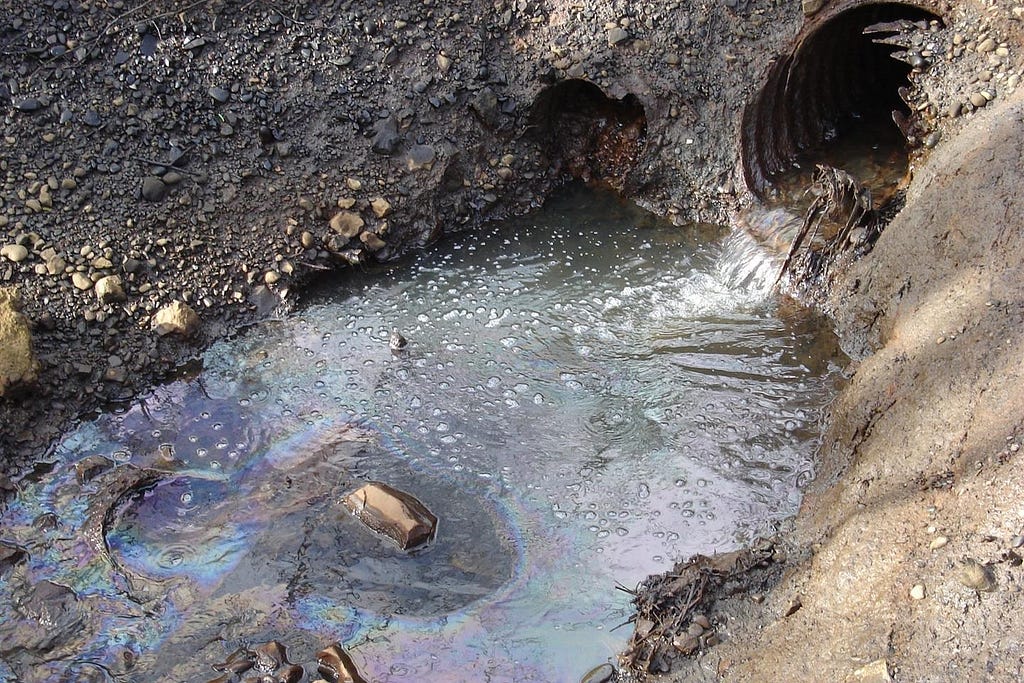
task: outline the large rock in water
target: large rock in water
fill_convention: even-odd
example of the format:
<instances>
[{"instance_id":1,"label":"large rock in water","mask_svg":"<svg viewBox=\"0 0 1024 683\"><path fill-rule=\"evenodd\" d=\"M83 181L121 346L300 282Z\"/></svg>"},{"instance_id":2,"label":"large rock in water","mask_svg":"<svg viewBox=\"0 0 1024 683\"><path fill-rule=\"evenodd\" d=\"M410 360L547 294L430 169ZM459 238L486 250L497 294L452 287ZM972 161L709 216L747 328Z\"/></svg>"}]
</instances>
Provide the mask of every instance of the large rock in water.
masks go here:
<instances>
[{"instance_id":1,"label":"large rock in water","mask_svg":"<svg viewBox=\"0 0 1024 683\"><path fill-rule=\"evenodd\" d=\"M31 334L27 319L21 312L21 301L16 289L8 287L0 289L0 397L5 396L15 386L30 384L36 380L38 371L38 364L32 351Z\"/></svg>"},{"instance_id":2,"label":"large rock in water","mask_svg":"<svg viewBox=\"0 0 1024 683\"><path fill-rule=\"evenodd\" d=\"M369 528L392 539L403 549L414 548L427 542L434 537L437 519L422 503L410 494L378 482L371 482L346 496L343 503Z\"/></svg>"}]
</instances>

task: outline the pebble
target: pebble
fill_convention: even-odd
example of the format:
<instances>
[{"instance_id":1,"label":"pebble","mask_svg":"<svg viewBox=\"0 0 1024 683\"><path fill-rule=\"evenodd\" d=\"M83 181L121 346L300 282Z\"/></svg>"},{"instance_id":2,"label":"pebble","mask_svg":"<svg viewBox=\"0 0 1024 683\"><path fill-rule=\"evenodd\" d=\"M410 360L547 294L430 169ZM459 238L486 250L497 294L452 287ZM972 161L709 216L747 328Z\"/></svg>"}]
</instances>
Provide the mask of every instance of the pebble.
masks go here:
<instances>
[{"instance_id":1,"label":"pebble","mask_svg":"<svg viewBox=\"0 0 1024 683\"><path fill-rule=\"evenodd\" d=\"M9 244L0 248L0 255L15 263L21 262L27 258L29 254L28 250L25 246L18 244Z\"/></svg>"},{"instance_id":2,"label":"pebble","mask_svg":"<svg viewBox=\"0 0 1024 683\"><path fill-rule=\"evenodd\" d=\"M631 36L627 30L621 27L617 26L608 31L607 37L609 45L614 46L620 45L630 40Z\"/></svg>"},{"instance_id":3,"label":"pebble","mask_svg":"<svg viewBox=\"0 0 1024 683\"><path fill-rule=\"evenodd\" d=\"M996 49L997 45L993 38L989 37L984 40L978 44L977 48L977 52L982 53L986 53L994 51Z\"/></svg>"},{"instance_id":4,"label":"pebble","mask_svg":"<svg viewBox=\"0 0 1024 683\"><path fill-rule=\"evenodd\" d=\"M988 103L988 99L987 99L979 92L975 92L970 95L970 101L972 105L979 108L984 106Z\"/></svg>"},{"instance_id":5,"label":"pebble","mask_svg":"<svg viewBox=\"0 0 1024 683\"><path fill-rule=\"evenodd\" d=\"M699 648L699 640L698 638L688 634L683 634L675 637L672 642L674 648L682 654L687 655L693 654Z\"/></svg>"},{"instance_id":6,"label":"pebble","mask_svg":"<svg viewBox=\"0 0 1024 683\"><path fill-rule=\"evenodd\" d=\"M393 116L389 116L377 123L375 128L376 132L371 145L372 151L383 156L392 156L396 151L401 141L401 137L397 128L397 119Z\"/></svg>"},{"instance_id":7,"label":"pebble","mask_svg":"<svg viewBox=\"0 0 1024 683\"><path fill-rule=\"evenodd\" d=\"M611 664L605 663L590 670L580 679L580 683L607 683L615 679L616 673L615 669Z\"/></svg>"},{"instance_id":8,"label":"pebble","mask_svg":"<svg viewBox=\"0 0 1024 683\"><path fill-rule=\"evenodd\" d=\"M432 147L428 145L414 145L409 151L406 164L409 171L428 170L432 168L435 158L435 153Z\"/></svg>"},{"instance_id":9,"label":"pebble","mask_svg":"<svg viewBox=\"0 0 1024 683\"><path fill-rule=\"evenodd\" d=\"M195 332L199 325L199 319L194 310L182 301L175 301L157 311L151 319L151 327L158 335L177 334L184 336L189 336Z\"/></svg>"},{"instance_id":10,"label":"pebble","mask_svg":"<svg viewBox=\"0 0 1024 683\"><path fill-rule=\"evenodd\" d=\"M375 252L380 250L387 246L385 241L372 232L364 231L360 235L360 240L370 252Z\"/></svg>"},{"instance_id":11,"label":"pebble","mask_svg":"<svg viewBox=\"0 0 1024 683\"><path fill-rule=\"evenodd\" d=\"M911 588L909 593L910 597L914 600L921 600L926 596L925 587L923 584L916 584Z\"/></svg>"},{"instance_id":12,"label":"pebble","mask_svg":"<svg viewBox=\"0 0 1024 683\"><path fill-rule=\"evenodd\" d=\"M95 284L95 292L98 300L103 304L107 304L125 300L127 297L123 288L121 277L116 275L109 275L98 280Z\"/></svg>"},{"instance_id":13,"label":"pebble","mask_svg":"<svg viewBox=\"0 0 1024 683\"><path fill-rule=\"evenodd\" d=\"M42 107L41 102L35 98L23 98L15 101L14 104L15 109L22 112L32 112L36 111Z\"/></svg>"},{"instance_id":14,"label":"pebble","mask_svg":"<svg viewBox=\"0 0 1024 683\"><path fill-rule=\"evenodd\" d=\"M216 86L209 88L208 94L218 103L222 104L227 102L230 95L229 91L221 87Z\"/></svg>"},{"instance_id":15,"label":"pebble","mask_svg":"<svg viewBox=\"0 0 1024 683\"><path fill-rule=\"evenodd\" d=\"M889 671L888 662L884 659L880 659L869 663L855 670L852 679L858 683L891 683L892 679Z\"/></svg>"},{"instance_id":16,"label":"pebble","mask_svg":"<svg viewBox=\"0 0 1024 683\"><path fill-rule=\"evenodd\" d=\"M104 374L104 380L106 381L123 384L127 379L127 370L123 367L108 367Z\"/></svg>"},{"instance_id":17,"label":"pebble","mask_svg":"<svg viewBox=\"0 0 1024 683\"><path fill-rule=\"evenodd\" d=\"M804 15L808 17L813 15L820 11L825 4L825 0L802 0L802 11Z\"/></svg>"},{"instance_id":18,"label":"pebble","mask_svg":"<svg viewBox=\"0 0 1024 683\"><path fill-rule=\"evenodd\" d=\"M385 218L392 212L392 206L386 199L379 197L371 200L370 204L374 214L378 218Z\"/></svg>"},{"instance_id":19,"label":"pebble","mask_svg":"<svg viewBox=\"0 0 1024 683\"><path fill-rule=\"evenodd\" d=\"M995 590L996 586L996 581L991 569L987 566L982 564L971 558L965 558L962 562L956 577L959 582L966 587L981 592L990 592Z\"/></svg>"},{"instance_id":20,"label":"pebble","mask_svg":"<svg viewBox=\"0 0 1024 683\"><path fill-rule=\"evenodd\" d=\"M346 211L340 211L331 219L329 225L333 231L347 238L355 237L362 229L365 224L364 220L356 212Z\"/></svg>"},{"instance_id":21,"label":"pebble","mask_svg":"<svg viewBox=\"0 0 1024 683\"><path fill-rule=\"evenodd\" d=\"M67 267L67 263L64 258L58 255L54 255L46 259L45 267L49 275L57 275L64 272Z\"/></svg>"},{"instance_id":22,"label":"pebble","mask_svg":"<svg viewBox=\"0 0 1024 683\"><path fill-rule=\"evenodd\" d=\"M142 197L148 201L157 202L162 200L166 193L166 186L161 178L154 176L148 176L143 179L142 188Z\"/></svg>"},{"instance_id":23,"label":"pebble","mask_svg":"<svg viewBox=\"0 0 1024 683\"><path fill-rule=\"evenodd\" d=\"M76 272L71 275L72 283L75 288L81 291L87 291L93 288L93 281L86 275L80 272Z\"/></svg>"},{"instance_id":24,"label":"pebble","mask_svg":"<svg viewBox=\"0 0 1024 683\"><path fill-rule=\"evenodd\" d=\"M941 548L947 545L949 540L947 536L938 536L933 539L929 545L930 550L936 550Z\"/></svg>"}]
</instances>

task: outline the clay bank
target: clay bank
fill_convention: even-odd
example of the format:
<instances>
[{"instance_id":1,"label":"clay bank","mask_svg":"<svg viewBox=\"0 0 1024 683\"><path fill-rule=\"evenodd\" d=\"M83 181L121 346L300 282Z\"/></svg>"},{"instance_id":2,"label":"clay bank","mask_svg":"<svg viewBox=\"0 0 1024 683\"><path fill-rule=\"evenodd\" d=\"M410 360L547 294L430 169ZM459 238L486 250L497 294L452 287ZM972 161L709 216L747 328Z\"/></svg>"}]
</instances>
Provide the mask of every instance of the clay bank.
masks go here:
<instances>
[{"instance_id":1,"label":"clay bank","mask_svg":"<svg viewBox=\"0 0 1024 683\"><path fill-rule=\"evenodd\" d=\"M1020 158L1024 108L1019 90L1022 9L1013 3L721 2L709 7L695 3L313 3L211 2L70 4L56 0L0 9L0 102L3 108L0 280L10 289L0 300L3 485L9 503L26 482L44 481L58 440L91 411L132 402L153 383L193 372L189 362L216 341L291 305L312 281L337 271L370 269L453 233L531 210L570 178L603 184L682 227L700 221L734 225L780 256L780 287L831 315L849 357L848 383L830 406L813 478L790 528L733 555L691 559L635 588L634 633L621 661L622 672L678 680L1018 680L1021 674L1019 589L1024 511L1019 504L1022 346ZM76 598L68 587L38 581L11 610L37 626ZM228 677L253 669L301 677L274 644L247 641L237 657L221 663ZM2 580L32 583L32 549L4 543ZM323 678L344 680L348 654L319 641ZM880 181L837 161L879 156L898 172ZM789 217L765 220L764 204L785 207ZM60 528L60 518L39 519L40 534ZM618 676L609 664L586 680ZM16 641L3 654L26 655Z\"/></svg>"}]
</instances>

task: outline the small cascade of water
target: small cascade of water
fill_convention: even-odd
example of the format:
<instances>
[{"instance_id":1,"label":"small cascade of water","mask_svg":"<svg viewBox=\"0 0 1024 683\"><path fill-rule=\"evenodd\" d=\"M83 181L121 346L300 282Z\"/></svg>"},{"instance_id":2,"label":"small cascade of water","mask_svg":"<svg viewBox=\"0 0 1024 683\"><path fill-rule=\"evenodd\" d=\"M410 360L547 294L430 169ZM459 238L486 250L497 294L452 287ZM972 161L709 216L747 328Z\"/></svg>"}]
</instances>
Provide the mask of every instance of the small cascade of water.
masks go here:
<instances>
[{"instance_id":1,"label":"small cascade of water","mask_svg":"<svg viewBox=\"0 0 1024 683\"><path fill-rule=\"evenodd\" d=\"M759 205L747 209L734 218L731 233L724 243L716 265L717 274L728 287L745 291L758 300L764 300L772 294L778 281L791 243L802 223L802 218L780 208L768 210Z\"/></svg>"}]
</instances>

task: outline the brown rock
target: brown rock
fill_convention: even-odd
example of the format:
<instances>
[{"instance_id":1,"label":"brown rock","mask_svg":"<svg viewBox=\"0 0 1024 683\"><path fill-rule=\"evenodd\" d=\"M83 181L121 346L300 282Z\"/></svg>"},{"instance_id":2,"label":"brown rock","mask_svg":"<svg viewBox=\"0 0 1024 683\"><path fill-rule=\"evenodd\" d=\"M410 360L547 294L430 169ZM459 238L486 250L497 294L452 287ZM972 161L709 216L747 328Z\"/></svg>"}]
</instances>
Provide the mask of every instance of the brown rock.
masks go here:
<instances>
[{"instance_id":1,"label":"brown rock","mask_svg":"<svg viewBox=\"0 0 1024 683\"><path fill-rule=\"evenodd\" d=\"M851 680L860 683L891 683L892 679L889 672L887 660L883 659L879 659L863 666L854 671Z\"/></svg>"},{"instance_id":2,"label":"brown rock","mask_svg":"<svg viewBox=\"0 0 1024 683\"><path fill-rule=\"evenodd\" d=\"M357 213L349 211L340 211L331 219L330 224L331 229L347 238L352 238L359 234L365 224L363 220Z\"/></svg>"},{"instance_id":3,"label":"brown rock","mask_svg":"<svg viewBox=\"0 0 1024 683\"><path fill-rule=\"evenodd\" d=\"M120 276L112 275L99 279L95 284L95 292L100 303L105 304L123 301L127 298L123 288Z\"/></svg>"},{"instance_id":4,"label":"brown rock","mask_svg":"<svg viewBox=\"0 0 1024 683\"><path fill-rule=\"evenodd\" d=\"M438 519L421 502L411 495L378 482L371 482L345 497L344 503L367 527L392 539L403 549L410 549L426 543L434 537Z\"/></svg>"},{"instance_id":5,"label":"brown rock","mask_svg":"<svg viewBox=\"0 0 1024 683\"><path fill-rule=\"evenodd\" d=\"M285 646L277 641L270 641L255 648L254 653L255 657L254 668L264 673L272 673L279 667L284 664L289 664Z\"/></svg>"},{"instance_id":6,"label":"brown rock","mask_svg":"<svg viewBox=\"0 0 1024 683\"><path fill-rule=\"evenodd\" d=\"M180 301L176 301L157 311L151 319L151 327L160 337L172 333L187 337L192 335L199 326L199 317L188 305Z\"/></svg>"},{"instance_id":7,"label":"brown rock","mask_svg":"<svg viewBox=\"0 0 1024 683\"><path fill-rule=\"evenodd\" d=\"M317 653L318 673L328 681L336 683L366 683L366 679L360 675L351 657L340 644L336 643Z\"/></svg>"},{"instance_id":8,"label":"brown rock","mask_svg":"<svg viewBox=\"0 0 1024 683\"><path fill-rule=\"evenodd\" d=\"M93 282L86 274L79 272L72 273L72 282L75 288L81 291L87 291L93 288Z\"/></svg>"},{"instance_id":9,"label":"brown rock","mask_svg":"<svg viewBox=\"0 0 1024 683\"><path fill-rule=\"evenodd\" d=\"M995 590L997 586L994 574L988 566L982 564L971 558L964 558L956 575L957 580L966 587L981 592L990 592Z\"/></svg>"},{"instance_id":10,"label":"brown rock","mask_svg":"<svg viewBox=\"0 0 1024 683\"><path fill-rule=\"evenodd\" d=\"M386 242L372 232L365 231L360 234L360 239L369 251L374 252L378 251L386 246Z\"/></svg>"},{"instance_id":11,"label":"brown rock","mask_svg":"<svg viewBox=\"0 0 1024 683\"><path fill-rule=\"evenodd\" d=\"M813 15L820 11L825 6L825 0L802 0L802 10L804 15L808 17Z\"/></svg>"},{"instance_id":12,"label":"brown rock","mask_svg":"<svg viewBox=\"0 0 1024 683\"><path fill-rule=\"evenodd\" d=\"M6 395L10 389L17 386L30 384L36 380L38 372L38 363L33 354L30 328L27 320L21 312L21 302L20 297L14 288L0 288L0 397Z\"/></svg>"},{"instance_id":13,"label":"brown rock","mask_svg":"<svg viewBox=\"0 0 1024 683\"><path fill-rule=\"evenodd\" d=\"M377 197L379 198L372 199L370 203L372 209L376 217L381 219L386 217L392 212L392 206L387 200L382 197Z\"/></svg>"}]
</instances>

